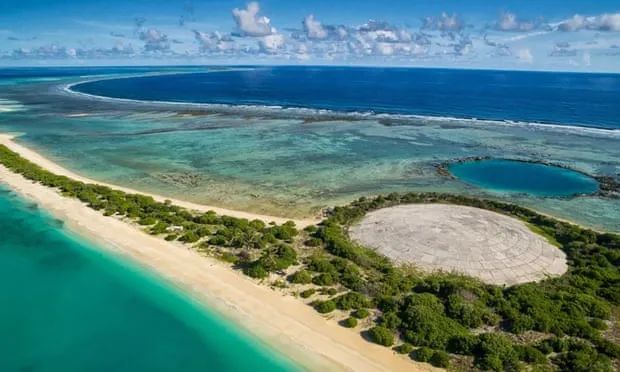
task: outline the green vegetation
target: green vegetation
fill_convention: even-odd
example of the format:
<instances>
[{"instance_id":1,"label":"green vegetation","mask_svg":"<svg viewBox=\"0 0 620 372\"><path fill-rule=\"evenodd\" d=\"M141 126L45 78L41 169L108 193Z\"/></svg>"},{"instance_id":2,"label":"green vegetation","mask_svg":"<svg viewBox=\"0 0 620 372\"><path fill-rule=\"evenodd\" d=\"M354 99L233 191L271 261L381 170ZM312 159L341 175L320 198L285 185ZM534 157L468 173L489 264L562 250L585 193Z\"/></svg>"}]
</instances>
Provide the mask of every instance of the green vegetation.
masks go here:
<instances>
[{"instance_id":1,"label":"green vegetation","mask_svg":"<svg viewBox=\"0 0 620 372\"><path fill-rule=\"evenodd\" d=\"M438 350L434 350L428 347L421 347L413 351L412 356L415 360L422 362L427 362L431 364L436 367L445 368L449 366L450 361L450 357L446 352Z\"/></svg>"},{"instance_id":2,"label":"green vegetation","mask_svg":"<svg viewBox=\"0 0 620 372\"><path fill-rule=\"evenodd\" d=\"M314 308L320 313L324 314L329 313L335 310L336 308L336 304L334 301L328 300L326 301L318 301L314 303L313 304Z\"/></svg>"},{"instance_id":3,"label":"green vegetation","mask_svg":"<svg viewBox=\"0 0 620 372\"><path fill-rule=\"evenodd\" d=\"M349 317L342 321L342 325L347 328L353 328L357 326L358 322L358 320L357 319L353 317Z\"/></svg>"},{"instance_id":4,"label":"green vegetation","mask_svg":"<svg viewBox=\"0 0 620 372\"><path fill-rule=\"evenodd\" d=\"M58 189L65 196L79 199L91 208L101 211L104 215L127 218L146 228L151 235L163 235L167 241L178 241L189 244L200 244L201 250L214 246L231 250L226 255L226 260L235 263L248 275L255 278L266 278L270 273L282 271L297 262L297 252L290 244L299 233L291 221L280 226L274 225L267 226L264 222L257 220L249 220L217 215L213 212L194 213L168 202L159 202L148 196L127 193L99 185L89 184L54 174L34 164L8 149L6 146L0 145L0 163L13 171L22 175L26 178L46 186ZM238 252L238 259L232 259L233 252Z\"/></svg>"},{"instance_id":5,"label":"green vegetation","mask_svg":"<svg viewBox=\"0 0 620 372\"><path fill-rule=\"evenodd\" d=\"M328 286L334 284L334 280L332 276L328 273L323 273L319 275L318 275L313 278L312 279L312 283L322 286Z\"/></svg>"},{"instance_id":6,"label":"green vegetation","mask_svg":"<svg viewBox=\"0 0 620 372\"><path fill-rule=\"evenodd\" d=\"M300 296L303 298L308 298L315 294L316 293L316 289L312 288L312 289L305 290L300 293Z\"/></svg>"},{"instance_id":7,"label":"green vegetation","mask_svg":"<svg viewBox=\"0 0 620 372\"><path fill-rule=\"evenodd\" d=\"M522 369L526 364L577 369L587 361L604 371L612 369L611 359L617 358L618 345L601 334L600 330L606 328L606 321L612 320L613 311L620 303L620 236L613 234L596 232L542 215L528 209L505 203L436 193L408 193L360 199L347 207L337 207L314 235L322 240L326 254L310 260L307 269L332 274L337 282L354 293L365 296L369 303L363 307L375 307L381 312L372 333L368 332L371 340L383 344L382 339L373 337L378 335L398 334L405 342L441 353L433 359L436 365L446 365L446 352L473 356L476 368L492 370ZM518 218L543 235L566 253L570 267L569 272L561 277L548 279L540 283L529 283L506 288L485 284L473 278L451 274L424 274L392 265L389 260L370 249L357 245L348 238L346 229L370 211L405 203L447 203L482 208ZM558 350L546 350L536 345L505 335L538 332L560 339L576 339L582 343L570 342ZM337 259L345 259L355 272L355 279L344 281L333 261ZM488 333L471 332L482 327L493 329ZM431 354L422 358L431 363Z\"/></svg>"},{"instance_id":8,"label":"green vegetation","mask_svg":"<svg viewBox=\"0 0 620 372\"><path fill-rule=\"evenodd\" d=\"M299 269L287 278L291 283L326 287L320 289L321 299L311 303L319 313L329 313L335 310L353 311L351 319L368 317L369 309L378 316L368 334L369 339L381 345L392 346L398 336L405 351L412 345L418 348L412 354L413 358L442 366L449 364L449 354L471 356L476 368L488 370L555 369L578 371L611 371L620 356L620 346L606 333L602 333L620 312L620 235L593 231L542 215L523 207L500 202L436 193L412 193L362 198L345 207L337 207L319 227L309 227L300 233L291 222L279 226L262 222L217 215L213 212L195 213L166 202L158 202L148 196L126 193L103 186L84 183L48 172L0 145L0 163L30 180L58 189L64 196L76 198L103 214L131 220L151 234L188 244L230 262L249 276L261 279L273 275L279 280L284 279L290 266L301 265ZM473 278L451 274L424 274L405 267L396 267L387 258L351 241L346 234L347 228L370 211L405 203L446 203L476 207L505 214L521 220L566 252L570 270L561 277L506 288L485 284ZM300 292L301 298L308 298L318 293L316 287Z\"/></svg>"},{"instance_id":9,"label":"green vegetation","mask_svg":"<svg viewBox=\"0 0 620 372\"><path fill-rule=\"evenodd\" d=\"M367 318L370 314L370 313L367 309L363 308L360 308L352 313L352 316L358 319L362 319Z\"/></svg>"},{"instance_id":10,"label":"green vegetation","mask_svg":"<svg viewBox=\"0 0 620 372\"><path fill-rule=\"evenodd\" d=\"M384 327L380 326L375 326L368 330L368 335L371 340L376 343L385 346L392 346L394 343L394 333L390 330Z\"/></svg>"},{"instance_id":11,"label":"green vegetation","mask_svg":"<svg viewBox=\"0 0 620 372\"><path fill-rule=\"evenodd\" d=\"M403 343L403 344L396 346L394 349L397 353L402 354L411 354L414 349L412 345L408 343Z\"/></svg>"},{"instance_id":12,"label":"green vegetation","mask_svg":"<svg viewBox=\"0 0 620 372\"><path fill-rule=\"evenodd\" d=\"M312 275L306 270L300 270L289 276L288 280L292 283L297 284L308 284L312 282Z\"/></svg>"}]
</instances>

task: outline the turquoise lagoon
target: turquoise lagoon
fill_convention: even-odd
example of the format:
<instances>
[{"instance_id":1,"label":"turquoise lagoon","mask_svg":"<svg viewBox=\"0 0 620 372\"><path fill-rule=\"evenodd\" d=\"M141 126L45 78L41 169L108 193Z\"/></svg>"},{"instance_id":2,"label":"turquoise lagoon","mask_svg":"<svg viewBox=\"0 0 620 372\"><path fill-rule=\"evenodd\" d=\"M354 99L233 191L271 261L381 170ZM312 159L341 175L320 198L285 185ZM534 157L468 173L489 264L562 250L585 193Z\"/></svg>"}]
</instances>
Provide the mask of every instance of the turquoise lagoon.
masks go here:
<instances>
[{"instance_id":1,"label":"turquoise lagoon","mask_svg":"<svg viewBox=\"0 0 620 372\"><path fill-rule=\"evenodd\" d=\"M536 196L549 197L568 197L583 194L591 194L598 191L598 181L586 175L569 169L538 163L501 159L488 159L486 160L458 162L449 166L450 172L459 179L465 182L491 191L503 193L524 193Z\"/></svg>"},{"instance_id":2,"label":"turquoise lagoon","mask_svg":"<svg viewBox=\"0 0 620 372\"><path fill-rule=\"evenodd\" d=\"M387 115L357 115L271 108L123 102L86 98L65 92L62 86L88 79L88 71L82 71L80 77L61 76L55 81L40 81L40 77L10 77L0 89L0 97L21 108L0 115L0 130L23 133L18 141L70 169L94 179L212 205L292 217L317 215L321 208L348 203L357 197L396 191L438 191L492 198L524 205L555 216L599 229L620 231L620 200L593 195L574 197L551 197L537 193L499 193L438 174L436 166L447 161L470 157L508 158L555 163L594 175L617 176L620 172L620 130L557 125L435 117L410 117ZM594 105L579 116L600 117ZM518 117L518 108L507 105L512 117ZM569 80L578 83L582 77L574 73ZM593 79L613 80L617 78L593 76ZM565 84L545 89L567 89ZM500 116L502 111L495 111L494 117Z\"/></svg>"},{"instance_id":3,"label":"turquoise lagoon","mask_svg":"<svg viewBox=\"0 0 620 372\"><path fill-rule=\"evenodd\" d=\"M4 372L33 371L51 372L82 371L290 371L299 369L221 317L199 306L154 277L105 255L98 247L63 230L62 223L0 186L0 370Z\"/></svg>"}]
</instances>

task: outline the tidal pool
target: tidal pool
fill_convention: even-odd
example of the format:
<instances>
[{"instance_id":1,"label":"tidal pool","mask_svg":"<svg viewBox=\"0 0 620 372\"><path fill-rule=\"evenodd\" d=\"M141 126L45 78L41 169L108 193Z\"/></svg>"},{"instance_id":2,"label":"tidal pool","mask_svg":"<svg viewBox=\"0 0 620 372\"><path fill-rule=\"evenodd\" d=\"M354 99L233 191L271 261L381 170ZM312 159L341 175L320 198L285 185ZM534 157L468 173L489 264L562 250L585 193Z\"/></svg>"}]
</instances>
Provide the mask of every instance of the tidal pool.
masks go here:
<instances>
[{"instance_id":1,"label":"tidal pool","mask_svg":"<svg viewBox=\"0 0 620 372\"><path fill-rule=\"evenodd\" d=\"M491 192L510 193L523 193L540 197L568 197L576 195L595 193L598 189L598 183L595 179L584 174L570 169L538 163L501 159L487 159L489 160L472 161L456 163L449 166L450 172L461 181L484 189Z\"/></svg>"}]
</instances>

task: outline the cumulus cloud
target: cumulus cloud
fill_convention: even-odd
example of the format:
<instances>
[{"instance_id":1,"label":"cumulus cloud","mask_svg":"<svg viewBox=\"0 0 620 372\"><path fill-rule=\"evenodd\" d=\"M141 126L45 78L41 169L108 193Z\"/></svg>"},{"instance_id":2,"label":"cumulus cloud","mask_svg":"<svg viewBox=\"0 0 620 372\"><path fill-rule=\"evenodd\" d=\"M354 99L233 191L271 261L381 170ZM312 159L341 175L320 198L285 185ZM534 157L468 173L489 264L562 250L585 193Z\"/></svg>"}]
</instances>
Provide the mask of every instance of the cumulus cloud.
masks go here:
<instances>
[{"instance_id":1,"label":"cumulus cloud","mask_svg":"<svg viewBox=\"0 0 620 372\"><path fill-rule=\"evenodd\" d=\"M314 15L310 14L304 19L303 24L304 31L306 35L310 39L316 39L320 40L328 37L328 30L322 26L320 22L315 19Z\"/></svg>"},{"instance_id":2,"label":"cumulus cloud","mask_svg":"<svg viewBox=\"0 0 620 372\"><path fill-rule=\"evenodd\" d=\"M269 18L265 16L259 16L260 8L258 2L249 2L245 9L239 9L237 8L233 9L232 13L238 29L242 36L261 37L270 35L276 33L276 29L271 26L271 22Z\"/></svg>"},{"instance_id":3,"label":"cumulus cloud","mask_svg":"<svg viewBox=\"0 0 620 372\"><path fill-rule=\"evenodd\" d=\"M285 41L283 35L276 33L269 35L263 37L258 40L259 50L264 53L270 54L274 54L283 49Z\"/></svg>"},{"instance_id":4,"label":"cumulus cloud","mask_svg":"<svg viewBox=\"0 0 620 372\"><path fill-rule=\"evenodd\" d=\"M531 64L534 60L534 58L529 48L524 48L516 51L516 56L518 60L522 62Z\"/></svg>"},{"instance_id":5,"label":"cumulus cloud","mask_svg":"<svg viewBox=\"0 0 620 372\"><path fill-rule=\"evenodd\" d=\"M358 27L357 33L368 40L383 43L407 43L412 41L412 35L408 30L394 26L386 22L372 20Z\"/></svg>"},{"instance_id":6,"label":"cumulus cloud","mask_svg":"<svg viewBox=\"0 0 620 372\"><path fill-rule=\"evenodd\" d=\"M385 22L372 20L355 28L348 29L348 37L346 45L347 56L361 57L366 56L420 56L427 53L429 44L427 38L418 34L414 34L407 29L398 27Z\"/></svg>"},{"instance_id":7,"label":"cumulus cloud","mask_svg":"<svg viewBox=\"0 0 620 372\"><path fill-rule=\"evenodd\" d=\"M216 31L214 32L201 32L193 29L194 36L199 45L199 49L201 53L217 52L218 53L226 53L233 52L237 49L233 39L229 34L222 34Z\"/></svg>"},{"instance_id":8,"label":"cumulus cloud","mask_svg":"<svg viewBox=\"0 0 620 372\"><path fill-rule=\"evenodd\" d=\"M427 17L423 18L422 23L422 29L430 30L449 31L459 31L464 28L464 24L459 18L456 14L450 15L444 12L438 17Z\"/></svg>"},{"instance_id":9,"label":"cumulus cloud","mask_svg":"<svg viewBox=\"0 0 620 372\"><path fill-rule=\"evenodd\" d=\"M620 13L613 13L609 14L604 14L597 16L585 16L578 14L560 23L558 26L559 31L572 32L586 29L589 30L619 32L620 32Z\"/></svg>"},{"instance_id":10,"label":"cumulus cloud","mask_svg":"<svg viewBox=\"0 0 620 372\"><path fill-rule=\"evenodd\" d=\"M54 44L45 45L35 48L22 48L16 49L11 53L9 57L15 59L84 59L109 58L131 57L135 55L135 51L131 45L118 42L113 48L76 48L61 46Z\"/></svg>"},{"instance_id":11,"label":"cumulus cloud","mask_svg":"<svg viewBox=\"0 0 620 372\"><path fill-rule=\"evenodd\" d=\"M501 15L499 19L495 25L495 29L499 31L514 32L526 32L534 30L538 26L535 22L528 20L522 20L517 17L515 13L506 12Z\"/></svg>"},{"instance_id":12,"label":"cumulus cloud","mask_svg":"<svg viewBox=\"0 0 620 372\"><path fill-rule=\"evenodd\" d=\"M48 58L52 59L65 58L70 58L74 57L78 54L75 49L56 45L57 44L51 44L33 48L21 48L15 49L12 53L13 58Z\"/></svg>"},{"instance_id":13,"label":"cumulus cloud","mask_svg":"<svg viewBox=\"0 0 620 372\"><path fill-rule=\"evenodd\" d=\"M140 32L139 36L140 40L144 42L144 47L145 51L150 52L165 52L170 50L170 43L166 34L158 30L153 28L149 28Z\"/></svg>"}]
</instances>

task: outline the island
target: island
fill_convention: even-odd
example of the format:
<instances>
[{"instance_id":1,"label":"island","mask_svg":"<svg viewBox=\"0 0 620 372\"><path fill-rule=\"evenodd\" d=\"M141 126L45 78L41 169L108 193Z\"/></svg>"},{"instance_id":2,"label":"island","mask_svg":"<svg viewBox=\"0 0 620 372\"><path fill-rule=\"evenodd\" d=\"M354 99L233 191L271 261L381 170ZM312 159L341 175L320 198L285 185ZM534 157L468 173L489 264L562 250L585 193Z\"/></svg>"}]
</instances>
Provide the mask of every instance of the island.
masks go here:
<instances>
[{"instance_id":1,"label":"island","mask_svg":"<svg viewBox=\"0 0 620 372\"><path fill-rule=\"evenodd\" d=\"M501 371L525 368L575 370L612 370L620 355L620 346L614 337L620 299L620 235L591 230L513 204L449 194L412 192L363 197L348 205L334 207L323 221L290 220L194 205L100 183L77 176L13 141L10 135L0 137L0 181L62 219L72 229L99 242L119 256L134 260L182 287L276 347L286 349L292 358L311 369L376 370L425 370L454 367ZM452 214L455 208L469 208L479 215L494 213L519 226L519 235L528 237L541 255L557 263L556 270L549 270L543 275L500 281L466 275L455 266L430 270L420 262L393 260L382 254L381 246L365 247L365 237L354 230L382 211L406 206L444 206L431 212ZM428 229L421 238L415 229L409 229L393 239L437 239ZM396 219L378 219L389 226L415 216L406 211ZM432 211L420 208L418 219ZM502 224L495 226L499 235L506 229Z\"/></svg>"}]
</instances>

